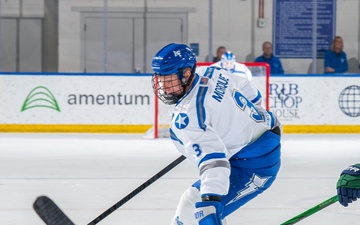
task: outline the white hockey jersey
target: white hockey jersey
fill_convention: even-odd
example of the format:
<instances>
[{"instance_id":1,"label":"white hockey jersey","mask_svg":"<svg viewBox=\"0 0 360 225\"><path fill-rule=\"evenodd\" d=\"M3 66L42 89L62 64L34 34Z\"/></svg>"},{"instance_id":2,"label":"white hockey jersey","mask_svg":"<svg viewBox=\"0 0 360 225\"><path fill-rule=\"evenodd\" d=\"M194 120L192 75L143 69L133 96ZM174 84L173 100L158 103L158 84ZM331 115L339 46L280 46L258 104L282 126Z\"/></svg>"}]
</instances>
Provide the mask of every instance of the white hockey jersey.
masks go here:
<instances>
[{"instance_id":1,"label":"white hockey jersey","mask_svg":"<svg viewBox=\"0 0 360 225\"><path fill-rule=\"evenodd\" d=\"M229 72L233 73L232 74L241 76L246 78L250 80L252 80L252 74L248 67L244 64L236 62L234 62L234 66ZM223 68L222 63L223 62L219 61L215 63L210 66L215 66L221 68Z\"/></svg>"},{"instance_id":2,"label":"white hockey jersey","mask_svg":"<svg viewBox=\"0 0 360 225\"><path fill-rule=\"evenodd\" d=\"M207 156L214 153L225 154L227 160L244 147L258 138L267 130L271 129L275 126L276 120L273 115L261 107L261 94L251 83L248 79L240 76L234 76L225 70L215 67L198 67L195 74L194 81L189 91L179 100L174 109L170 126L170 136L179 151L198 166L204 168L204 163L207 163ZM229 176L230 172L229 168L223 167L217 167L212 169L206 170L203 174L200 170L201 188L201 194L213 193L214 194L223 195L227 193L229 186Z\"/></svg>"}]
</instances>

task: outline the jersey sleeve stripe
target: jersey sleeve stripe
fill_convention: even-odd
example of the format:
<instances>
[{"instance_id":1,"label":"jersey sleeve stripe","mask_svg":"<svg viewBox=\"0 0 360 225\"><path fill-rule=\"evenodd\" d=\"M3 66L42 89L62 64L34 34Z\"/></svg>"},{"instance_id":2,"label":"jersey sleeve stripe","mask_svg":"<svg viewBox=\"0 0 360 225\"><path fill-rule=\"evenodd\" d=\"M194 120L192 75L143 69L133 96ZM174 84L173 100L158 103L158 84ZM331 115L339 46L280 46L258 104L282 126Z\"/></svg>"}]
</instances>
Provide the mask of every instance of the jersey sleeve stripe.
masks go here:
<instances>
[{"instance_id":1,"label":"jersey sleeve stripe","mask_svg":"<svg viewBox=\"0 0 360 225\"><path fill-rule=\"evenodd\" d=\"M170 133L170 138L175 141L178 141L182 146L183 144L183 143L175 134L172 130L171 128L169 129Z\"/></svg>"},{"instance_id":2,"label":"jersey sleeve stripe","mask_svg":"<svg viewBox=\"0 0 360 225\"><path fill-rule=\"evenodd\" d=\"M272 112L268 112L271 118L271 124L270 125L272 130L274 128L275 124L275 122L276 118L274 116Z\"/></svg>"},{"instance_id":3,"label":"jersey sleeve stripe","mask_svg":"<svg viewBox=\"0 0 360 225\"><path fill-rule=\"evenodd\" d=\"M224 153L210 153L212 154L208 154L203 158L199 161L198 166L198 168L201 164L202 163L209 160L216 159L224 159L226 158L226 154Z\"/></svg>"},{"instance_id":4,"label":"jersey sleeve stripe","mask_svg":"<svg viewBox=\"0 0 360 225\"><path fill-rule=\"evenodd\" d=\"M250 101L254 104L256 104L262 97L260 91L258 90L257 96L252 100Z\"/></svg>"},{"instance_id":5,"label":"jersey sleeve stripe","mask_svg":"<svg viewBox=\"0 0 360 225\"><path fill-rule=\"evenodd\" d=\"M199 127L205 131L206 129L206 123L205 125L206 116L204 104L205 96L208 89L208 87L206 87L200 86L197 94L196 103L196 107L198 122Z\"/></svg>"},{"instance_id":6,"label":"jersey sleeve stripe","mask_svg":"<svg viewBox=\"0 0 360 225\"><path fill-rule=\"evenodd\" d=\"M230 72L234 73L238 73L245 74L245 72L244 71L240 71L234 70Z\"/></svg>"},{"instance_id":7,"label":"jersey sleeve stripe","mask_svg":"<svg viewBox=\"0 0 360 225\"><path fill-rule=\"evenodd\" d=\"M227 161L214 161L210 163L200 167L199 172L200 170L200 175L202 175L206 170L218 167L224 167L230 169L230 163Z\"/></svg>"}]
</instances>

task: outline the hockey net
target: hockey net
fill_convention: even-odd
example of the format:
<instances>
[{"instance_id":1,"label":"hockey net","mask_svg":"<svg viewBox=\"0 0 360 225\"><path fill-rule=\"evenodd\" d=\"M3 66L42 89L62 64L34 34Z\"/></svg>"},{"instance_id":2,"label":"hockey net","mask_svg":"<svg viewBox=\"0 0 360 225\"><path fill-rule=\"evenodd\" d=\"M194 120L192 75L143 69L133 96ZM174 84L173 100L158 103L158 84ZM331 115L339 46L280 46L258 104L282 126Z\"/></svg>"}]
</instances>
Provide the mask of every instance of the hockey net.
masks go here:
<instances>
[{"instance_id":1,"label":"hockey net","mask_svg":"<svg viewBox=\"0 0 360 225\"><path fill-rule=\"evenodd\" d=\"M155 96L154 111L154 123L152 127L146 133L144 137L149 138L164 138L169 137L169 125L171 118L172 112L174 105L167 105L159 101L159 99ZM254 84L259 90L263 98L262 105L269 111L269 94L270 72L270 68L267 63L241 62L244 64L251 70L252 74L252 80ZM210 62L198 62L196 66L208 66L214 63Z\"/></svg>"}]
</instances>

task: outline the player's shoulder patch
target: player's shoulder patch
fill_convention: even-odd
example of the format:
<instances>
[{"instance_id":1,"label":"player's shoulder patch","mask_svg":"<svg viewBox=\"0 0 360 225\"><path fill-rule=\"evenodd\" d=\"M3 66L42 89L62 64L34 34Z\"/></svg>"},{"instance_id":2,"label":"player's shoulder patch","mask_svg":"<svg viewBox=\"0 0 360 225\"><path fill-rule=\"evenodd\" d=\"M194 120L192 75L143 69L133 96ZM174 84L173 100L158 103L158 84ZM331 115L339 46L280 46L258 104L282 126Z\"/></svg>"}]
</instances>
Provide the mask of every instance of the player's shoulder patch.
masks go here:
<instances>
[{"instance_id":1,"label":"player's shoulder patch","mask_svg":"<svg viewBox=\"0 0 360 225\"><path fill-rule=\"evenodd\" d=\"M200 79L200 83L198 84L203 85L207 85L208 83L209 78L203 77Z\"/></svg>"},{"instance_id":2,"label":"player's shoulder patch","mask_svg":"<svg viewBox=\"0 0 360 225\"><path fill-rule=\"evenodd\" d=\"M215 69L219 69L217 67L213 67L211 66L207 68L203 76L203 77L207 77L211 79L215 70Z\"/></svg>"},{"instance_id":3,"label":"player's shoulder patch","mask_svg":"<svg viewBox=\"0 0 360 225\"><path fill-rule=\"evenodd\" d=\"M175 121L175 127L180 130L186 128L188 126L189 122L189 118L187 114L185 113L180 113L176 116Z\"/></svg>"}]
</instances>

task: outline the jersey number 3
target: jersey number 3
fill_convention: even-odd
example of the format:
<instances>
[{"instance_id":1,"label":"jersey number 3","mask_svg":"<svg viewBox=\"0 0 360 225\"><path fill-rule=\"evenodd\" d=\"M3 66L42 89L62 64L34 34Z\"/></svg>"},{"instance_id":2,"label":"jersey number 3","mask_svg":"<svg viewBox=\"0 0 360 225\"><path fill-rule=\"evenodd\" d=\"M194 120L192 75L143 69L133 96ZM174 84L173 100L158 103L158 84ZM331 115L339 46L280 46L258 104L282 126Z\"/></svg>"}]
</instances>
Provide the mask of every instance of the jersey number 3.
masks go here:
<instances>
[{"instance_id":1,"label":"jersey number 3","mask_svg":"<svg viewBox=\"0 0 360 225\"><path fill-rule=\"evenodd\" d=\"M247 108L245 107L249 107L250 111L250 118L252 118L255 122L259 123L264 121L264 117L261 115L252 102L251 102L240 92L236 90L233 93L233 97L238 107L243 111Z\"/></svg>"}]
</instances>

